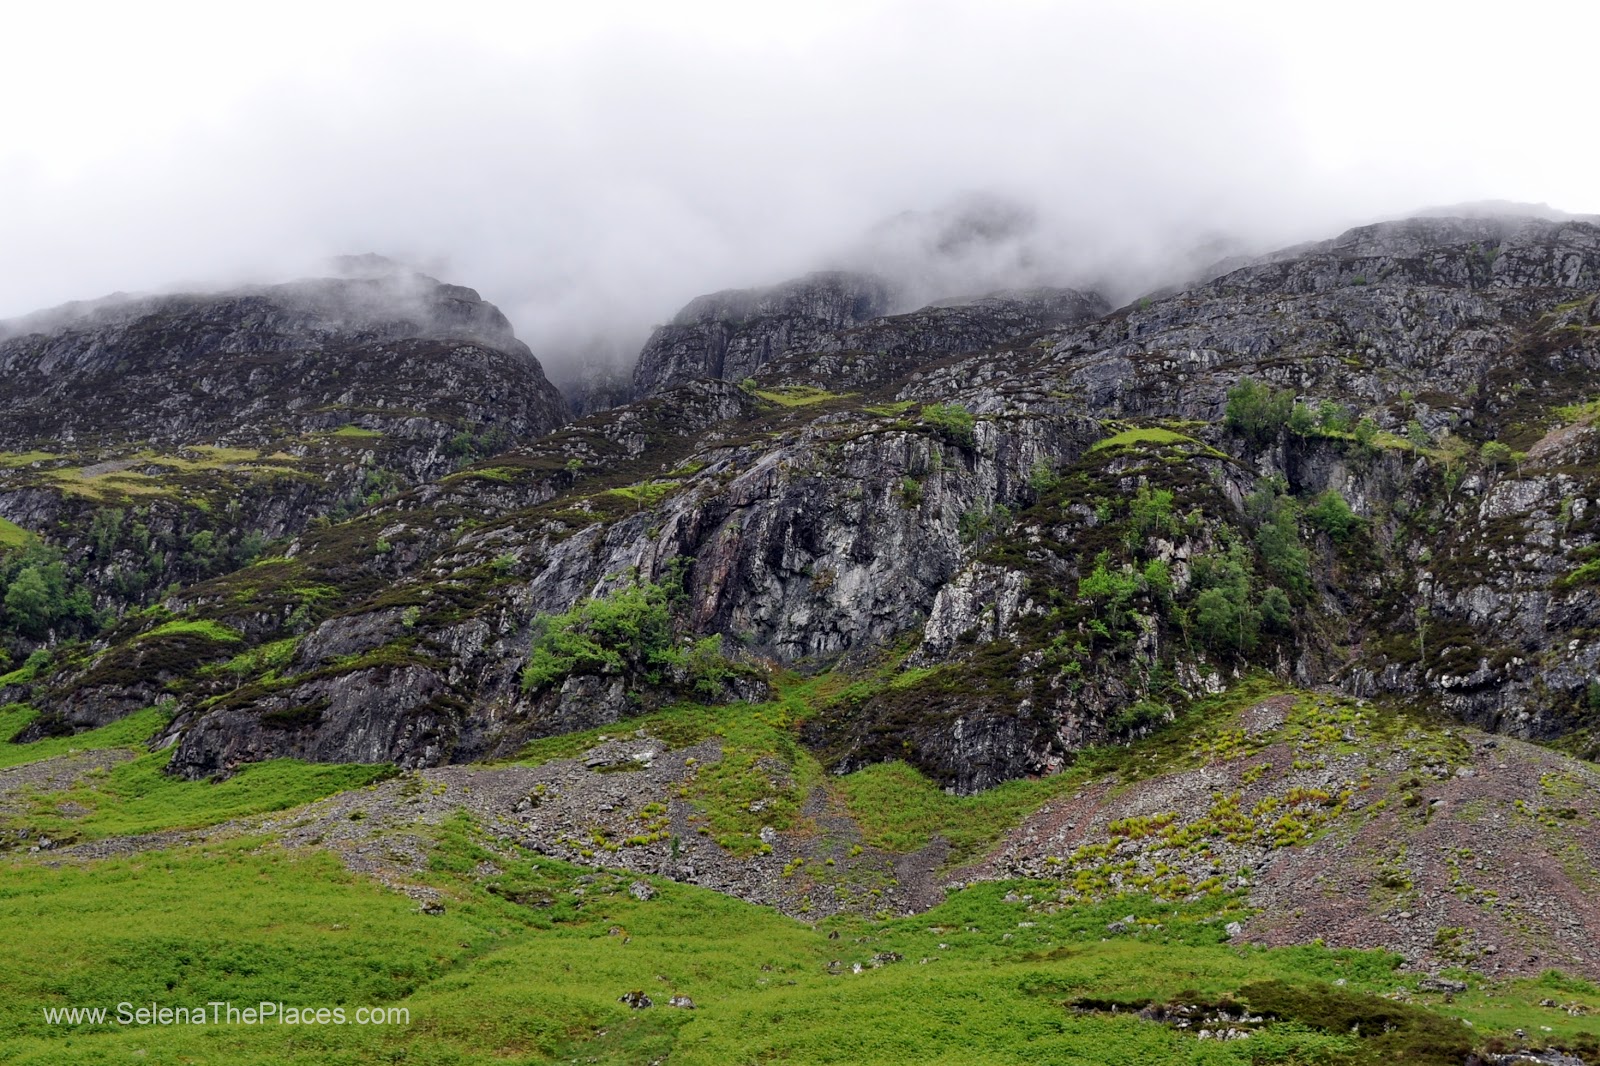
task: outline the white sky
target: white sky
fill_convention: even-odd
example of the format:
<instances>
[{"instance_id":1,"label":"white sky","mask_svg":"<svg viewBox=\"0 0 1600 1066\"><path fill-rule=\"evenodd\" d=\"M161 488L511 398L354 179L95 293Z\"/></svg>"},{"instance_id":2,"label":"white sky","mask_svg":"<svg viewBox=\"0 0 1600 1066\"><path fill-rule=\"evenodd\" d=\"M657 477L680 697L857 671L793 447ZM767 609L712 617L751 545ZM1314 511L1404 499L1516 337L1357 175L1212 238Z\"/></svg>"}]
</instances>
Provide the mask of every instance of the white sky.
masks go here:
<instances>
[{"instance_id":1,"label":"white sky","mask_svg":"<svg viewBox=\"0 0 1600 1066\"><path fill-rule=\"evenodd\" d=\"M103 293L299 273L325 254L371 251L404 256L501 304L538 353L552 359L589 331L631 337L702 290L774 280L815 266L889 214L934 206L963 191L994 188L1026 199L1072 227L1149 254L1173 233L1212 229L1282 240L1331 235L1348 224L1435 204L1499 197L1600 213L1600 138L1594 135L1595 80L1585 50L1600 30L1600 5L1589 3L1052 3L996 0L980 3L571 3L10 3L0 18L6 49L0 72L0 317Z\"/></svg>"}]
</instances>

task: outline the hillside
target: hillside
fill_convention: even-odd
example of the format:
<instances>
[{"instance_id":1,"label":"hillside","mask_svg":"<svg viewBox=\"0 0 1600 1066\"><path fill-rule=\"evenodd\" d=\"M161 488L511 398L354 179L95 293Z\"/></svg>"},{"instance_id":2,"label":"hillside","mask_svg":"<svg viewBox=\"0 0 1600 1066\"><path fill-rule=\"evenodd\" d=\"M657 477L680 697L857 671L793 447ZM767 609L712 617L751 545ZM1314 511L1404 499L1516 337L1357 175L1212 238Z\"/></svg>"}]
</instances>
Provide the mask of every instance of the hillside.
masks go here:
<instances>
[{"instance_id":1,"label":"hillside","mask_svg":"<svg viewBox=\"0 0 1600 1066\"><path fill-rule=\"evenodd\" d=\"M1098 293L1029 288L900 309L882 279L844 272L698 299L648 341L633 377L635 400L576 419L501 314L469 289L402 274L71 306L0 327L0 841L7 925L30 932L0 982L19 1009L0 1021L6 1062L105 1061L139 1050L244 1061L387 1061L394 1034L47 1026L38 1006L208 996L409 1005L422 1061L1452 1062L1548 1047L1596 1063L1600 850L1600 465L1600 227L1585 220L1489 215L1387 222L1210 272L1205 281L1113 309ZM191 933L161 928L159 912L211 914Z\"/></svg>"}]
</instances>

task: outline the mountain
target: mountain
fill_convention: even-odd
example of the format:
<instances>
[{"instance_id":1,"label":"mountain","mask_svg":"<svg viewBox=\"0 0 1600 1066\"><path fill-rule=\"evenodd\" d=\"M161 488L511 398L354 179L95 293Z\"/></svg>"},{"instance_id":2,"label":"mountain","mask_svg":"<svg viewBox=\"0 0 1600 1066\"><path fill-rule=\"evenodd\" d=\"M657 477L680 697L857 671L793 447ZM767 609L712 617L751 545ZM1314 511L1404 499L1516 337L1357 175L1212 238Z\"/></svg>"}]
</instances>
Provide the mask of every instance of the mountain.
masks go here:
<instances>
[{"instance_id":1,"label":"mountain","mask_svg":"<svg viewBox=\"0 0 1600 1066\"><path fill-rule=\"evenodd\" d=\"M402 429L423 448L464 428L497 428L509 438L543 435L567 419L561 399L502 314L472 290L417 275L391 274L364 278L332 278L214 294L120 298L46 312L0 326L0 371L6 376L3 441L9 448L43 441L91 448L136 441L167 445L236 440L260 445L290 434L332 429L364 417L381 430Z\"/></svg>"},{"instance_id":2,"label":"mountain","mask_svg":"<svg viewBox=\"0 0 1600 1066\"><path fill-rule=\"evenodd\" d=\"M696 299L647 342L634 372L632 403L593 402L576 421L500 315L471 291L417 276L345 277L208 295L124 298L13 323L0 341L0 594L8 755L134 734L160 790L392 763L401 776L334 797L268 830L400 883L411 859L373 858L374 841L468 814L506 849L696 884L804 918L922 914L1004 882L1016 930L1095 913L1090 940L1151 933L1192 905L1240 942L1387 951L1429 978L1581 981L1600 979L1588 900L1600 865L1594 760L1600 748L1600 508L1600 227L1590 220L1484 211L1381 223L1204 272L1206 280L1113 309L1097 292L1031 287L905 309L888 283L838 271ZM10 822L15 845L101 848L94 818ZM1049 993L1091 1021L1114 1007L1081 989ZM513 851L474 859L503 872Z\"/></svg>"},{"instance_id":3,"label":"mountain","mask_svg":"<svg viewBox=\"0 0 1600 1066\"><path fill-rule=\"evenodd\" d=\"M643 396L694 378L711 377L737 381L754 373L763 364L788 350L806 351L833 332L886 314L893 300L887 283L875 277L838 272L816 274L768 289L727 291L698 297L650 337L640 355L634 374L635 389Z\"/></svg>"},{"instance_id":4,"label":"mountain","mask_svg":"<svg viewBox=\"0 0 1600 1066\"><path fill-rule=\"evenodd\" d=\"M697 300L679 319L720 331L742 322L768 345L751 382L696 379L529 441L541 409L522 408L504 423L515 446L439 479L413 469L347 523L299 531L275 558L169 595L164 609L220 627L251 647L293 643L294 655L266 686L148 671L163 620L123 624L25 696L50 719L83 728L167 692L184 692L170 732L179 766L200 774L275 755L429 763L508 750L527 737L613 720L652 703L654 687L612 663L538 691L520 685L532 621L638 583L681 582L677 627L775 665L849 658L913 639L917 681L816 719L809 735L840 769L900 753L963 792L1046 771L1254 665L1304 684L1417 698L1472 724L1537 739L1589 736L1596 650L1579 638L1597 606L1584 569L1594 493L1582 474L1592 435L1584 392L1592 362L1597 229L1589 223L1417 220L1369 227L1235 270L1195 288L1108 314L1096 297L1057 290L1013 295L860 322L859 285L814 277L793 288ZM95 483L103 504L143 472L26 466L11 480ZM268 440L283 415L258 403L238 413L219 444ZM422 423L440 462L448 421L373 422L384 443ZM345 392L350 408L308 415L307 429L386 407ZM33 351L80 345L82 365L106 343L32 339ZM1258 409L1225 418L1243 381ZM771 344L777 335L812 337L802 353ZM315 604L289 597L288 588L323 588ZM16 520L33 490L4 497ZM438 393L462 395L452 369ZM827 313L845 323L820 336Z\"/></svg>"}]
</instances>

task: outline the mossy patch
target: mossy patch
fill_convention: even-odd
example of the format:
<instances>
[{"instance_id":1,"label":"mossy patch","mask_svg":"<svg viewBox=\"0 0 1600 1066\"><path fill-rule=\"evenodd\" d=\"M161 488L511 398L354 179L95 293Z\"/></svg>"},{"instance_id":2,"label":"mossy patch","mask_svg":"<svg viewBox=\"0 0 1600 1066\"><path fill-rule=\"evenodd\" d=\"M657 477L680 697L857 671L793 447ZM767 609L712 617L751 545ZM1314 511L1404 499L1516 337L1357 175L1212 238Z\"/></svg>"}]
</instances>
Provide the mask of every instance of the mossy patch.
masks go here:
<instances>
[{"instance_id":1,"label":"mossy patch","mask_svg":"<svg viewBox=\"0 0 1600 1066\"><path fill-rule=\"evenodd\" d=\"M27 530L0 516L0 549L25 546L31 539L31 535Z\"/></svg>"},{"instance_id":2,"label":"mossy patch","mask_svg":"<svg viewBox=\"0 0 1600 1066\"><path fill-rule=\"evenodd\" d=\"M847 398L848 394L835 393L816 387L800 385L752 389L753 394L769 402L785 407L797 407L808 406Z\"/></svg>"}]
</instances>

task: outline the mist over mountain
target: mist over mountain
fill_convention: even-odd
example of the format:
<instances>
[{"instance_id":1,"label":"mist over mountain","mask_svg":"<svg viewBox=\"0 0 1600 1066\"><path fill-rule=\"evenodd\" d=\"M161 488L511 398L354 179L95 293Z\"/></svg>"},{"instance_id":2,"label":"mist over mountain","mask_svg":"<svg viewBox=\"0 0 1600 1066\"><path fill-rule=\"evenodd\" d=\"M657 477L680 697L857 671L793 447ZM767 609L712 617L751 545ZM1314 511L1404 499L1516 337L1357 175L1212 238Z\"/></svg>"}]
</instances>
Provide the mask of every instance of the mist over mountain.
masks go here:
<instances>
[{"instance_id":1,"label":"mist over mountain","mask_svg":"<svg viewBox=\"0 0 1600 1066\"><path fill-rule=\"evenodd\" d=\"M1506 5L932 2L277 3L269 10L159 2L115 7L31 5L7 12L0 179L0 1062L809 1064L1600 1066L1600 214L1600 139L1584 136L1599 11L1539 0Z\"/></svg>"},{"instance_id":2,"label":"mist over mountain","mask_svg":"<svg viewBox=\"0 0 1600 1066\"><path fill-rule=\"evenodd\" d=\"M318 33L162 12L112 13L68 28L48 9L30 10L15 28L20 39L74 42L71 63L102 76L113 92L64 83L49 46L16 57L0 75L6 99L26 100L0 150L0 194L19 209L0 216L0 318L118 291L189 291L316 276L327 256L375 251L432 277L470 279L560 381L584 365L624 369L650 332L696 296L841 268L882 272L904 287L907 304L1035 284L1099 289L1115 302L1181 279L1206 258L1268 250L1418 208L1502 196L1590 211L1591 146L1541 101L1582 98L1587 87L1568 65L1539 63L1549 24L1576 36L1590 15L1534 3L1514 17L1440 19L1358 3L1317 21L1249 6L1018 4L816 4L792 19L721 6L678 17L641 3L562 13L495 3L467 4L455 20L406 4L380 18L317 9ZM1468 108L1434 106L1469 54L1492 86ZM1524 143L1563 144L1560 165L1544 165L1536 151L1487 149L1482 130L1515 129ZM1384 82L1327 78L1330 65L1352 54L1392 72Z\"/></svg>"}]
</instances>

